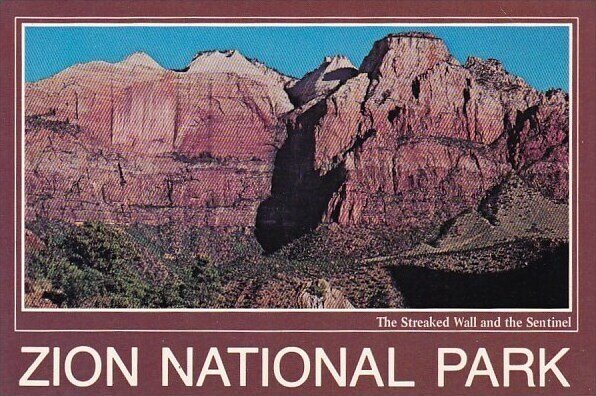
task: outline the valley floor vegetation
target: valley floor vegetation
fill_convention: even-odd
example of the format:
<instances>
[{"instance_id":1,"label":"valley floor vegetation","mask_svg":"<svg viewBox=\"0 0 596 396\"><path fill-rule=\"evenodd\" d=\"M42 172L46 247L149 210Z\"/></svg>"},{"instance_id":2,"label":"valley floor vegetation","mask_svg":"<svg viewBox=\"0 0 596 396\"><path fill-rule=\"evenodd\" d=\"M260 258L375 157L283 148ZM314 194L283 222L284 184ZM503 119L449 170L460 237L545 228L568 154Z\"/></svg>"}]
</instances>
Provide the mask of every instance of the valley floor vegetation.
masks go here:
<instances>
[{"instance_id":1,"label":"valley floor vegetation","mask_svg":"<svg viewBox=\"0 0 596 396\"><path fill-rule=\"evenodd\" d=\"M27 307L62 308L426 308L567 307L568 243L545 238L522 238L454 251L427 252L423 249L410 249L422 235L376 234L372 237L363 230L348 238L324 227L271 254L265 253L252 234L240 232L226 234L203 228L190 227L172 223L157 225L136 224L120 225L101 222L68 223L59 221L39 219L26 224L26 245L25 302ZM377 258L364 260L361 251L354 249L356 240L369 242L360 249ZM388 255L382 248L388 246L398 247L402 254Z\"/></svg>"},{"instance_id":2,"label":"valley floor vegetation","mask_svg":"<svg viewBox=\"0 0 596 396\"><path fill-rule=\"evenodd\" d=\"M59 222L44 221L31 224L30 228L41 233L36 249L29 249L27 256L26 287L31 299L40 298L61 307L149 308L172 307L203 307L215 305L220 297L221 287L218 271L207 256L197 255L192 250L193 238L187 238L176 246L167 246L173 250L166 250L167 243L157 236L158 229L152 230L155 235L149 235L149 228L125 228L98 222L87 222L77 226ZM158 244L159 239L165 243Z\"/></svg>"}]
</instances>

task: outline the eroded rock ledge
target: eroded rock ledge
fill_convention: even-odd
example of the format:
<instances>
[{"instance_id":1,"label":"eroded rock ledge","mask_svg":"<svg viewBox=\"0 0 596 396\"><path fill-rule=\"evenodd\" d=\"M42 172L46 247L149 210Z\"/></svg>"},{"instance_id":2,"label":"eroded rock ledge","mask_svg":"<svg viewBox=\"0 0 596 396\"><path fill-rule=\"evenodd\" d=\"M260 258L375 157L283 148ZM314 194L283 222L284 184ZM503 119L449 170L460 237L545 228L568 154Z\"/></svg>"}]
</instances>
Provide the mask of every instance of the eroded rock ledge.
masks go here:
<instances>
[{"instance_id":1,"label":"eroded rock ledge","mask_svg":"<svg viewBox=\"0 0 596 396\"><path fill-rule=\"evenodd\" d=\"M358 69L342 56L325 58L320 67L296 81L234 51L199 53L184 71L166 70L145 54L134 54L120 63L93 62L74 66L52 77L26 86L26 180L27 220L42 216L73 221L100 220L118 223L142 223L183 222L224 231L255 232L264 249L271 251L327 222L344 227L380 227L397 230L420 228L452 218L465 210L476 208L491 189L515 175L550 200L566 203L568 194L568 95L560 90L538 92L518 77L510 75L497 60L470 58L464 66L451 56L444 42L428 33L392 34L376 42Z\"/></svg>"}]
</instances>

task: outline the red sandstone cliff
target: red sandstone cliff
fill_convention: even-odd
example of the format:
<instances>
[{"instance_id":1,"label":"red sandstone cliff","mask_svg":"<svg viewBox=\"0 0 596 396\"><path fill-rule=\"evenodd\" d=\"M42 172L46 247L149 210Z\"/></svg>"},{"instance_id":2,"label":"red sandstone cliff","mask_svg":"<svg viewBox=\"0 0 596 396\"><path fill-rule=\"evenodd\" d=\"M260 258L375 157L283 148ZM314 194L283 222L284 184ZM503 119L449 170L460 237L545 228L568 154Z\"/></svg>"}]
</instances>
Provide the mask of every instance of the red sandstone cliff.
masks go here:
<instances>
[{"instance_id":1,"label":"red sandstone cliff","mask_svg":"<svg viewBox=\"0 0 596 396\"><path fill-rule=\"evenodd\" d=\"M165 70L145 54L136 54L117 64L98 62L74 66L52 77L26 86L26 172L27 218L44 215L77 221L100 219L116 222L189 222L195 225L252 231L256 225L257 236L266 249L276 248L322 223L395 229L419 228L451 218L465 209L476 207L489 190L515 173L549 198L565 202L568 192L568 97L561 91L540 92L506 71L498 61L471 58L462 66L450 54L443 41L429 34L409 33L388 36L376 42L358 70L342 57L326 58L321 66L297 82L233 51L200 53L184 71Z\"/></svg>"},{"instance_id":2,"label":"red sandstone cliff","mask_svg":"<svg viewBox=\"0 0 596 396\"><path fill-rule=\"evenodd\" d=\"M509 75L498 61L472 58L463 67L450 55L443 41L431 35L422 33L407 33L388 36L378 41L361 65L359 74L339 85L317 103L309 102L287 115L288 138L278 154L277 185L275 173L272 197L262 206L258 223L266 230L260 237L273 246L307 232L322 221L348 226L387 227L395 229L421 228L450 218L465 209L475 207L491 188L516 172L550 198L566 201L568 192L568 103L566 95L560 91L538 92L516 77ZM267 235L271 231L280 238L269 242Z\"/></svg>"},{"instance_id":3,"label":"red sandstone cliff","mask_svg":"<svg viewBox=\"0 0 596 396\"><path fill-rule=\"evenodd\" d=\"M26 85L26 113L28 120L26 139L26 185L29 218L41 215L78 221L97 219L119 222L142 222L187 221L197 225L238 229L252 226L257 206L269 194L272 167L277 148L285 139L285 131L278 121L279 117L293 108L283 88L290 79L254 61L250 61L235 51L200 53L185 71L165 70L145 54L134 54L118 64L95 62L74 66L48 79Z\"/></svg>"}]
</instances>

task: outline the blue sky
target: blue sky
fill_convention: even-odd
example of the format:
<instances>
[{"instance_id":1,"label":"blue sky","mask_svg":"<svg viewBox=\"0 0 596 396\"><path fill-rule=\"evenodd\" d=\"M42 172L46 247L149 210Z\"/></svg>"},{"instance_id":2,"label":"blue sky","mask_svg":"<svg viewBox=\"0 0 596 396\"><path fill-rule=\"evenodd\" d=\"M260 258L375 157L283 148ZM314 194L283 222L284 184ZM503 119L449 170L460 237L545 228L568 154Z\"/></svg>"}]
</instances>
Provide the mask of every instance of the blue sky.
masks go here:
<instances>
[{"instance_id":1,"label":"blue sky","mask_svg":"<svg viewBox=\"0 0 596 396\"><path fill-rule=\"evenodd\" d=\"M267 65L289 75L300 77L320 64L324 56L339 54L346 55L357 67L370 50L374 42L390 33L414 30L430 32L443 39L454 56L463 63L468 56L499 59L510 72L520 76L533 86L541 90L557 87L568 91L569 35L567 27L546 27L498 26L490 27L426 26L346 26L222 27L134 27L27 27L25 38L25 77L28 82L46 78L74 64L98 60L117 62L134 52L145 51L164 67L175 69L184 68L198 51L236 49L248 57L258 59Z\"/></svg>"}]
</instances>

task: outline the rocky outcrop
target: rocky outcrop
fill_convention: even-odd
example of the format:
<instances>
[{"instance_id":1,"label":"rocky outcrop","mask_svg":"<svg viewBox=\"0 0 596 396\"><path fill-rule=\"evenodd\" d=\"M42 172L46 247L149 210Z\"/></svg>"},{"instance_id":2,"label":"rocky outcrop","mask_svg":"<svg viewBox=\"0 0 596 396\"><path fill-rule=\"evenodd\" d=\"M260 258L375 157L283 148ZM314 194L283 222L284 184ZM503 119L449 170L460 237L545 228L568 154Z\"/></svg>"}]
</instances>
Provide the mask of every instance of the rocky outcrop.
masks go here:
<instances>
[{"instance_id":1,"label":"rocky outcrop","mask_svg":"<svg viewBox=\"0 0 596 396\"><path fill-rule=\"evenodd\" d=\"M86 141L128 153L155 154L176 152L189 156L207 155L222 157L270 159L273 155L276 142L283 138L283 131L278 128L278 118L293 108L283 88L290 79L260 64L251 62L236 51L227 53L215 52L198 54L185 71L180 72L163 69L146 54L135 54L119 63L94 62L74 66L51 78L26 85L26 115L43 115L48 120L68 122L79 127L83 133L79 136Z\"/></svg>"},{"instance_id":2,"label":"rocky outcrop","mask_svg":"<svg viewBox=\"0 0 596 396\"><path fill-rule=\"evenodd\" d=\"M446 222L441 228L437 236L427 243L422 244L408 252L408 255L447 253L491 247L524 239L543 239L563 242L568 240L568 209L567 205L555 202L543 196L537 191L528 187L526 183L516 175L491 189L481 201L479 206L474 210L465 211Z\"/></svg>"},{"instance_id":3,"label":"rocky outcrop","mask_svg":"<svg viewBox=\"0 0 596 396\"><path fill-rule=\"evenodd\" d=\"M537 92L518 77L510 76L497 61L472 58L463 67L450 55L443 41L431 35L422 33L403 33L388 36L377 42L360 67L360 73L340 85L315 104L309 103L293 111L285 149L278 153L279 166L293 168L284 177L291 184L272 196L283 203L267 211L276 214L276 219L263 219L279 235L303 234L318 221L337 223L344 226L387 227L395 229L423 228L443 221L478 204L487 191L515 172L547 195L565 201L567 194L567 167L568 104L566 95L560 91ZM332 194L315 186L328 177L337 188ZM309 209L317 208L308 222L298 223L287 209L294 207L300 221L308 217ZM282 156L285 151L313 155L299 155L300 161L288 161ZM326 209L320 210L320 200L328 203Z\"/></svg>"},{"instance_id":4,"label":"rocky outcrop","mask_svg":"<svg viewBox=\"0 0 596 396\"><path fill-rule=\"evenodd\" d=\"M358 74L358 71L346 57L338 55L331 57L326 57L318 68L308 73L301 79L293 82L288 85L287 90L289 96L293 103L297 105L302 105L311 101L320 99L328 94L344 82Z\"/></svg>"},{"instance_id":5,"label":"rocky outcrop","mask_svg":"<svg viewBox=\"0 0 596 396\"><path fill-rule=\"evenodd\" d=\"M347 298L346 299L341 291L330 286L329 282L323 279L319 279L316 284L309 283L304 290L299 293L297 304L296 304L298 308L314 309L353 309L354 307Z\"/></svg>"},{"instance_id":6,"label":"rocky outcrop","mask_svg":"<svg viewBox=\"0 0 596 396\"><path fill-rule=\"evenodd\" d=\"M477 82L499 99L503 106L503 133L495 144L498 148L500 157L505 158L520 175L534 187L540 189L544 195L563 201L568 200L569 128L569 99L567 94L557 89L541 92L535 90L521 79L508 73L500 62L493 59L483 60L476 58L469 58L466 63L466 68L470 70Z\"/></svg>"},{"instance_id":7,"label":"rocky outcrop","mask_svg":"<svg viewBox=\"0 0 596 396\"><path fill-rule=\"evenodd\" d=\"M26 167L28 219L40 215L77 221L102 220L117 222L142 222L187 221L197 225L236 229L253 228L257 205L270 193L271 174L276 151L285 138L285 131L278 118L293 108L283 87L290 79L234 51L200 53L185 71L165 70L145 54L135 54L119 63L94 62L71 67L51 78L26 85L27 132L26 137Z\"/></svg>"},{"instance_id":8,"label":"rocky outcrop","mask_svg":"<svg viewBox=\"0 0 596 396\"><path fill-rule=\"evenodd\" d=\"M344 56L325 58L321 66L296 81L234 51L199 53L185 70L165 70L145 54L135 54L120 63L95 62L71 67L51 78L26 86L26 185L28 217L47 216L80 221L97 218L117 222L148 222L179 221L207 227L253 231L265 249L271 251L327 223L335 223L337 232L353 227L399 231L434 227L470 208L476 208L491 189L514 175L548 198L564 205L568 195L568 95L558 89L541 93L508 72L498 60L469 58L464 66L451 56L443 40L429 34L413 32L390 35L376 42L357 70Z\"/></svg>"}]
</instances>

